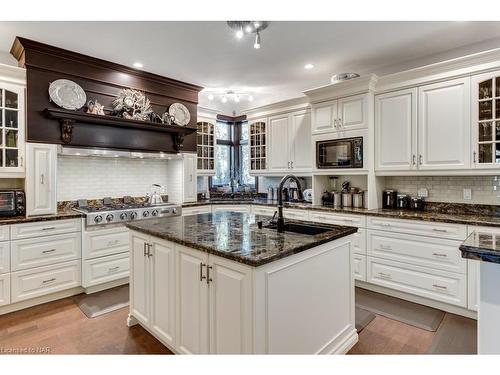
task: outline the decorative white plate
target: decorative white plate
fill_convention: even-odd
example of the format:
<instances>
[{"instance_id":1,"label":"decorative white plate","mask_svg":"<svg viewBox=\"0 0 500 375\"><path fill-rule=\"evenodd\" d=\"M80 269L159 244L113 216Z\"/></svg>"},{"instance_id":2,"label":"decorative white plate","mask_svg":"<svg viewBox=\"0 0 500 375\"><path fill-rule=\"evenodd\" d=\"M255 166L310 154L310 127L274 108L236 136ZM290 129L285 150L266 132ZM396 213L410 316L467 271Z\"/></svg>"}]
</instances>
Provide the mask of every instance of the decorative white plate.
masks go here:
<instances>
[{"instance_id":1,"label":"decorative white plate","mask_svg":"<svg viewBox=\"0 0 500 375\"><path fill-rule=\"evenodd\" d=\"M307 202L312 202L312 189L305 189L303 192L303 199Z\"/></svg>"},{"instance_id":2,"label":"decorative white plate","mask_svg":"<svg viewBox=\"0 0 500 375\"><path fill-rule=\"evenodd\" d=\"M179 103L173 103L169 108L169 114L174 117L174 121L177 125L184 126L188 124L190 120L190 114L188 109L183 104Z\"/></svg>"},{"instance_id":3,"label":"decorative white plate","mask_svg":"<svg viewBox=\"0 0 500 375\"><path fill-rule=\"evenodd\" d=\"M81 86L74 82L69 80L64 79L60 79L53 82L49 85L49 95L52 101L59 106L65 109L72 110L77 110L81 108L85 105L86 101L86 95L84 91Z\"/></svg>"}]
</instances>

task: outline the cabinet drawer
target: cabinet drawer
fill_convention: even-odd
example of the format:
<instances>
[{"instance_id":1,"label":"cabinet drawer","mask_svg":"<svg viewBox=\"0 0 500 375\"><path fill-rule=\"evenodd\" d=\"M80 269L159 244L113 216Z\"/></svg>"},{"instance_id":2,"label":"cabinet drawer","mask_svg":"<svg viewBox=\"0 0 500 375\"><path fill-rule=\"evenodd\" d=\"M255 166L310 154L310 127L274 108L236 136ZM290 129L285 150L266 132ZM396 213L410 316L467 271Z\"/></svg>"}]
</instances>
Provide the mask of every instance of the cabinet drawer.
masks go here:
<instances>
[{"instance_id":1,"label":"cabinet drawer","mask_svg":"<svg viewBox=\"0 0 500 375\"><path fill-rule=\"evenodd\" d=\"M371 256L427 267L453 272L465 274L467 265L466 259L462 258L459 248L461 241L445 240L428 237L400 234L369 229L367 233L367 254Z\"/></svg>"},{"instance_id":2,"label":"cabinet drawer","mask_svg":"<svg viewBox=\"0 0 500 375\"><path fill-rule=\"evenodd\" d=\"M211 213L211 207L210 205L206 205L204 206L188 207L184 208L183 206L182 211L182 216L194 215L198 214Z\"/></svg>"},{"instance_id":3,"label":"cabinet drawer","mask_svg":"<svg viewBox=\"0 0 500 375\"><path fill-rule=\"evenodd\" d=\"M212 208L212 212L221 212L225 211L236 212L240 212L249 213L250 211L250 206L248 205L228 205L224 204L222 205L213 205Z\"/></svg>"},{"instance_id":4,"label":"cabinet drawer","mask_svg":"<svg viewBox=\"0 0 500 375\"><path fill-rule=\"evenodd\" d=\"M428 236L463 241L466 237L466 225L444 223L416 221L414 220L409 220L391 219L369 216L367 219L367 228L371 229L375 229L393 232Z\"/></svg>"},{"instance_id":5,"label":"cabinet drawer","mask_svg":"<svg viewBox=\"0 0 500 375\"><path fill-rule=\"evenodd\" d=\"M81 219L70 219L68 220L56 220L36 222L31 223L15 224L11 226L11 240L30 238L51 235L75 232L81 232Z\"/></svg>"},{"instance_id":6,"label":"cabinet drawer","mask_svg":"<svg viewBox=\"0 0 500 375\"><path fill-rule=\"evenodd\" d=\"M9 274L3 274L1 275L0 276L0 306L10 304L11 300L10 295L10 283L11 275Z\"/></svg>"},{"instance_id":7,"label":"cabinet drawer","mask_svg":"<svg viewBox=\"0 0 500 375\"><path fill-rule=\"evenodd\" d=\"M473 225L467 225L467 235L471 235L474 232L482 232L495 234L500 235L500 227L477 226Z\"/></svg>"},{"instance_id":8,"label":"cabinet drawer","mask_svg":"<svg viewBox=\"0 0 500 375\"><path fill-rule=\"evenodd\" d=\"M67 234L22 240L11 241L11 265L12 271L16 271L63 262L66 261L81 258L81 238L80 233L72 233Z\"/></svg>"},{"instance_id":9,"label":"cabinet drawer","mask_svg":"<svg viewBox=\"0 0 500 375\"><path fill-rule=\"evenodd\" d=\"M402 291L408 293L463 307L466 307L466 294L467 290L466 275L436 270L431 270L427 268L367 256L367 282Z\"/></svg>"},{"instance_id":10,"label":"cabinet drawer","mask_svg":"<svg viewBox=\"0 0 500 375\"><path fill-rule=\"evenodd\" d=\"M356 280L366 281L366 257L365 255L361 255L354 253L351 254L352 267L353 275Z\"/></svg>"},{"instance_id":11,"label":"cabinet drawer","mask_svg":"<svg viewBox=\"0 0 500 375\"><path fill-rule=\"evenodd\" d=\"M98 230L84 233L83 238L83 260L90 259L104 256L128 252L129 248L129 236L128 229L123 227L117 228Z\"/></svg>"},{"instance_id":12,"label":"cabinet drawer","mask_svg":"<svg viewBox=\"0 0 500 375\"><path fill-rule=\"evenodd\" d=\"M2 274L10 272L10 242L6 241L7 242L0 242L0 274Z\"/></svg>"},{"instance_id":13,"label":"cabinet drawer","mask_svg":"<svg viewBox=\"0 0 500 375\"><path fill-rule=\"evenodd\" d=\"M55 265L47 266L21 271L11 272L11 299L12 303L52 293L79 286L81 285L81 263L78 259L73 261L67 262Z\"/></svg>"},{"instance_id":14,"label":"cabinet drawer","mask_svg":"<svg viewBox=\"0 0 500 375\"><path fill-rule=\"evenodd\" d=\"M358 228L358 230L352 237L352 249L354 253L362 255L366 255L367 248L366 245L366 230L363 228Z\"/></svg>"},{"instance_id":15,"label":"cabinet drawer","mask_svg":"<svg viewBox=\"0 0 500 375\"><path fill-rule=\"evenodd\" d=\"M8 225L0 225L0 241L6 241L10 240L10 226Z\"/></svg>"},{"instance_id":16,"label":"cabinet drawer","mask_svg":"<svg viewBox=\"0 0 500 375\"><path fill-rule=\"evenodd\" d=\"M277 209L276 207L256 206L252 206L252 213L256 215L260 215L273 216Z\"/></svg>"},{"instance_id":17,"label":"cabinet drawer","mask_svg":"<svg viewBox=\"0 0 500 375\"><path fill-rule=\"evenodd\" d=\"M309 212L305 210L292 209L288 209L284 208L283 213L284 218L292 219L296 220L309 221Z\"/></svg>"},{"instance_id":18,"label":"cabinet drawer","mask_svg":"<svg viewBox=\"0 0 500 375\"><path fill-rule=\"evenodd\" d=\"M362 215L335 214L329 213L310 212L310 220L315 222L332 224L339 225L351 226L362 227L366 227L366 217Z\"/></svg>"},{"instance_id":19,"label":"cabinet drawer","mask_svg":"<svg viewBox=\"0 0 500 375\"><path fill-rule=\"evenodd\" d=\"M129 253L121 254L108 256L96 259L88 260L83 262L83 286L88 287L127 277L129 276Z\"/></svg>"}]
</instances>

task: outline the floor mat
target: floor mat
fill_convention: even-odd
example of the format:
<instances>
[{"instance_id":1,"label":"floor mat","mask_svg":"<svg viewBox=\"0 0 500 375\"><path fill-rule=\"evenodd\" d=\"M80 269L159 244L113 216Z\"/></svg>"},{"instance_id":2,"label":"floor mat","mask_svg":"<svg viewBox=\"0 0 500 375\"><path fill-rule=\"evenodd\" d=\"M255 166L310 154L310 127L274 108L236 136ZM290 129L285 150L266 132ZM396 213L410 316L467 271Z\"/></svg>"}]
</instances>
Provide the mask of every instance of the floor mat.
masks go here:
<instances>
[{"instance_id":1,"label":"floor mat","mask_svg":"<svg viewBox=\"0 0 500 375\"><path fill-rule=\"evenodd\" d=\"M360 288L356 288L356 293L355 297L356 307L358 307L389 318L400 321L407 324L433 332L437 330L445 315L443 311L415 303Z\"/></svg>"},{"instance_id":2,"label":"floor mat","mask_svg":"<svg viewBox=\"0 0 500 375\"><path fill-rule=\"evenodd\" d=\"M125 285L87 295L88 294L81 294L74 297L75 302L81 310L87 317L92 318L120 309L129 305L129 285Z\"/></svg>"},{"instance_id":3,"label":"floor mat","mask_svg":"<svg viewBox=\"0 0 500 375\"><path fill-rule=\"evenodd\" d=\"M477 354L477 321L469 318L447 313L443 321L435 335L428 351L429 354Z\"/></svg>"},{"instance_id":4,"label":"floor mat","mask_svg":"<svg viewBox=\"0 0 500 375\"><path fill-rule=\"evenodd\" d=\"M355 310L355 327L358 333L362 331L376 316L375 314L371 312L358 307L356 307Z\"/></svg>"}]
</instances>

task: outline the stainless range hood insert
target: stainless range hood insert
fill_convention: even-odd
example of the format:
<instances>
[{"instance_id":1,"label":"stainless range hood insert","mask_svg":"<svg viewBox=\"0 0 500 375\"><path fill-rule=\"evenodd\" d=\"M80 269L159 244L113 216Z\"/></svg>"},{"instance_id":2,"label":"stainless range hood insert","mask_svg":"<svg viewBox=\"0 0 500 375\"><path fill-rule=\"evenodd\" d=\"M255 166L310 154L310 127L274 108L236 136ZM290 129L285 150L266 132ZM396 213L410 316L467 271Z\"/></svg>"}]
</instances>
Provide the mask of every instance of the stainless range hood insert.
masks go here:
<instances>
[{"instance_id":1,"label":"stainless range hood insert","mask_svg":"<svg viewBox=\"0 0 500 375\"><path fill-rule=\"evenodd\" d=\"M112 158L120 158L143 159L154 159L167 160L180 158L182 154L173 154L161 152L137 152L131 151L100 148L81 148L64 146L58 145L58 155L78 157L89 157Z\"/></svg>"}]
</instances>

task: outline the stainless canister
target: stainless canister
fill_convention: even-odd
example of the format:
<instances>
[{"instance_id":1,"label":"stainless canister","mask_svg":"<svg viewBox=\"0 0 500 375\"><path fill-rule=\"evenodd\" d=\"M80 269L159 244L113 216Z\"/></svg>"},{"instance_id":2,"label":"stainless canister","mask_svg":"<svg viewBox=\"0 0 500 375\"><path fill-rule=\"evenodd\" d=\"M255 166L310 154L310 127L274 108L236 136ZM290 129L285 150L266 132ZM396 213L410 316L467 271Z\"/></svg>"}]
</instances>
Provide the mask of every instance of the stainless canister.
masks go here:
<instances>
[{"instance_id":1,"label":"stainless canister","mask_svg":"<svg viewBox=\"0 0 500 375\"><path fill-rule=\"evenodd\" d=\"M352 207L352 198L353 194L351 193L342 193L342 207Z\"/></svg>"},{"instance_id":2,"label":"stainless canister","mask_svg":"<svg viewBox=\"0 0 500 375\"><path fill-rule=\"evenodd\" d=\"M341 208L342 206L342 194L339 192L332 192L333 196L333 206L336 208Z\"/></svg>"},{"instance_id":3,"label":"stainless canister","mask_svg":"<svg viewBox=\"0 0 500 375\"><path fill-rule=\"evenodd\" d=\"M362 191L355 193L352 196L352 202L353 200L352 206L355 208L363 208L364 206L364 192Z\"/></svg>"}]
</instances>

